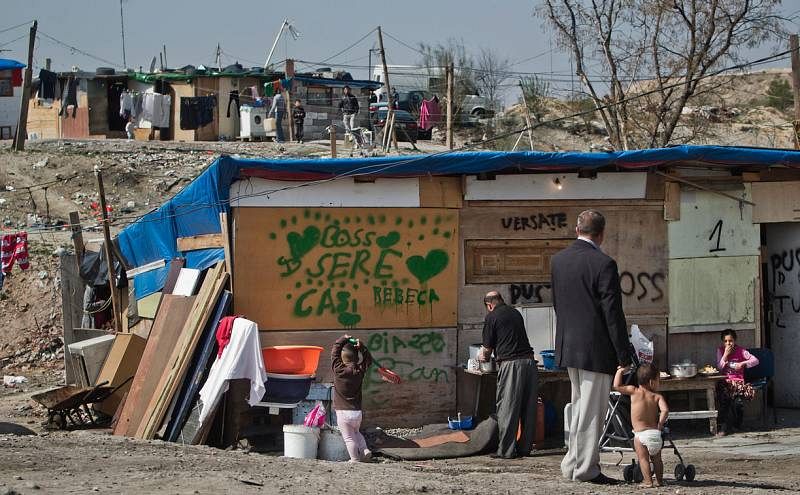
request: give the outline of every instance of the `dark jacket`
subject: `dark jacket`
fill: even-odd
[[[556,358],[558,366],[575,368],[614,375],[617,365],[630,363],[630,343],[627,331],[627,326],[622,306],[621,291],[617,264],[613,259],[589,243],[580,239],[551,258],[552,297],[557,319],[556,340]]]
[[[362,385],[364,377],[373,360],[368,349],[362,345],[363,361],[359,363],[344,363],[341,358],[341,352],[348,339],[341,336],[334,344],[331,354],[331,358],[334,380],[333,407],[337,410],[362,410]]]
[[[494,350],[495,357],[498,362],[523,358],[533,358],[533,350],[529,343],[523,317],[519,311],[505,304],[501,303],[486,315],[482,335],[482,343],[484,347]]]
[[[292,114],[293,122],[296,124],[303,124],[304,120],[306,116],[306,112],[302,106],[298,107],[294,107]]]
[[[356,96],[351,93],[350,95],[343,95],[341,100],[339,104],[339,110],[344,114],[354,114],[358,113],[359,109],[359,105]]]

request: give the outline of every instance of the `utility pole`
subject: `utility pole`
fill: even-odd
[[[27,122],[31,89],[33,54],[37,29],[38,25],[38,21],[34,20],[30,29],[27,65],[24,71],[22,98],[20,106],[19,115],[15,138],[13,142],[13,149],[16,151],[23,151],[27,133]]]
[[[453,111],[454,89],[454,64],[452,61],[446,68],[446,93],[447,91],[446,100],[446,144],[448,148],[452,150],[454,148],[453,135]]]
[[[390,128],[389,123],[394,121],[394,108],[392,98],[392,93],[389,78],[388,69],[386,61],[386,57],[383,40],[381,26],[378,26],[377,30],[378,34],[379,47],[381,56],[381,60],[383,71],[385,90],[387,97],[387,113],[386,124],[384,127],[384,133],[389,132],[391,133],[391,138],[394,143],[395,149],[398,148],[396,136],[394,128]]]
[[[797,51],[800,50],[800,44],[797,33],[790,36],[791,61],[792,67],[792,80],[794,104],[794,118],[793,125],[795,149],[800,149],[800,53]]]
[[[117,333],[121,332],[122,328],[121,316],[122,312],[120,305],[119,296],[115,283],[114,262],[114,258],[112,252],[110,229],[107,211],[106,200],[101,170],[96,167],[94,171],[97,179],[103,228],[105,257],[107,262],[109,285],[112,302],[112,308],[114,320],[114,328]]]
[[[127,71],[126,53],[125,40],[124,23],[123,4],[123,0],[120,0],[120,8],[121,30],[122,45],[123,59],[123,66]]]
[[[218,71],[222,72],[221,71],[221,48],[219,43],[218,43],[216,51],[216,63],[218,67]]]
[[[165,68],[168,68],[167,55],[166,49],[166,45],[164,43],[163,48],[163,63]]]

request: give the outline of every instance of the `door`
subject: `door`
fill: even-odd
[[[800,223],[776,223],[765,225],[767,252],[767,286],[765,292],[765,305],[769,315],[770,340],[775,360],[774,394],[776,407],[800,407],[800,362],[797,358],[800,353]]]

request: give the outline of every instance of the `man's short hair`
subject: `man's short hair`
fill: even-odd
[[[582,212],[578,215],[577,224],[577,229],[580,234],[591,236],[597,236],[604,232],[606,222],[604,216],[597,210],[590,209]]]
[[[347,342],[342,348],[341,352],[341,356],[343,361],[348,363],[352,363],[356,361],[357,352],[353,344]]]
[[[496,304],[500,304],[505,302],[499,292],[493,291],[487,294],[484,298],[484,303],[487,304],[491,303]]]
[[[643,363],[638,367],[637,374],[637,380],[639,385],[648,385],[659,377],[659,372],[657,368],[651,363]]]
[[[351,88],[347,85],[346,84],[343,88],[343,90],[350,90]]]

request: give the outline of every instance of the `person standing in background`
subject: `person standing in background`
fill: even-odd
[[[294,107],[292,115],[294,126],[294,136],[297,143],[303,143],[303,134],[304,120],[306,116],[306,112],[302,106],[300,99],[296,99],[294,103]]]
[[[281,92],[277,92],[273,98],[272,106],[267,116],[275,115],[276,123],[276,142],[280,143],[284,143],[284,135],[283,133],[282,122],[286,112],[285,104],[285,100]]]

